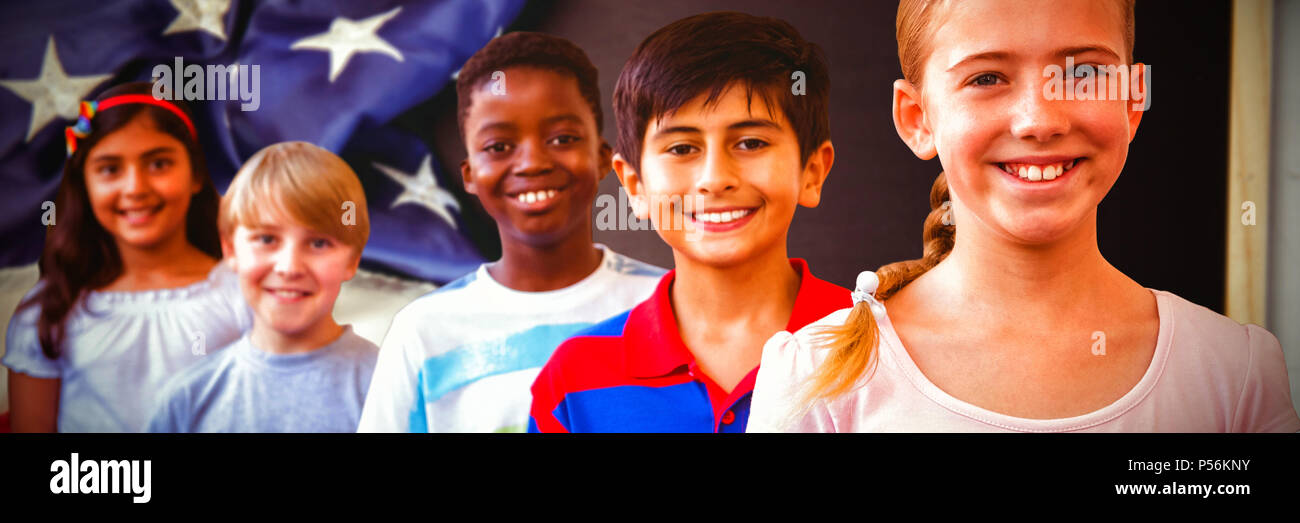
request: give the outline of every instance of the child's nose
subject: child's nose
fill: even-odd
[[[149,178],[145,170],[136,165],[128,163],[123,167],[125,170],[124,177],[126,185],[125,190],[128,195],[140,196],[150,192]]]
[[[302,255],[296,243],[285,241],[274,256],[274,264],[273,269],[280,277],[291,277],[300,273],[302,266]]]
[[[1019,89],[1011,123],[1011,132],[1016,138],[1031,139],[1041,142],[1046,142],[1065,134],[1070,130],[1070,121],[1068,111],[1073,102],[1048,99],[1043,90],[1043,84],[1036,82],[1027,82]]]
[[[519,153],[518,162],[516,165],[516,172],[522,175],[532,175],[545,173],[553,169],[554,163],[544,144],[540,143],[536,140],[525,140],[519,144]]]
[[[735,189],[739,183],[739,167],[732,156],[720,148],[712,146],[706,156],[705,164],[696,179],[696,194],[720,194]]]

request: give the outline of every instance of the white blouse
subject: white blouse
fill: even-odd
[[[184,287],[138,291],[89,291],[65,319],[66,332],[58,359],[48,359],[41,350],[36,326],[40,310],[39,304],[15,313],[8,326],[3,364],[11,370],[36,378],[61,379],[57,430],[61,432],[142,432],[156,400],[156,394],[169,377],[208,354],[230,344],[252,326],[252,314],[239,289],[237,275],[219,262],[204,280]],[[40,281],[24,298],[24,302],[44,284]]]
[[[874,311],[880,330],[880,343],[874,356],[875,369],[868,379],[860,378],[852,390],[829,400],[801,402],[807,381],[826,358],[828,350],[813,339],[815,329],[845,323],[850,309],[839,310],[793,334],[779,331],[765,345],[753,395],[748,432],[1202,432],[1300,432],[1300,421],[1292,404],[1286,366],[1280,344],[1270,332],[1256,325],[1244,325],[1167,292],[1155,290],[1160,323],[1154,356],[1143,378],[1126,394],[1109,405],[1089,413],[1061,419],[1027,419],[994,412],[952,397],[926,378],[906,351],[882,306]]]

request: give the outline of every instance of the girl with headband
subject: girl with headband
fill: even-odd
[[[1296,432],[1300,424],[1290,398],[1286,364],[1277,338],[1257,325],[1243,325],[1168,292],[1145,288],[1106,261],[1097,244],[1097,207],[1119,177],[1145,107],[1123,96],[1100,100],[1052,97],[1045,87],[1045,72],[1067,64],[1067,90],[1102,77],[1135,85],[1145,84],[1145,66],[1133,64],[1134,0],[902,0],[896,17],[899,55],[904,77],[894,83],[893,112],[897,133],[920,159],[939,158],[945,170],[934,182],[924,234],[924,258],[885,266],[860,276],[853,308],[837,312],[793,334],[777,333],[764,348],[752,404],[750,431],[1045,432]]]
[[[66,131],[69,155],[55,201],[55,222],[47,228],[38,284],[24,297],[8,326],[3,364],[8,367],[12,426],[16,432],[132,432],[141,431],[153,406],[155,392],[168,377],[217,348],[226,346],[252,324],[232,271],[217,262],[221,256],[217,225],[218,195],[208,175],[192,120],[183,102],[153,99],[150,83],[137,82],[111,88],[93,102],[84,102],[77,122]]]

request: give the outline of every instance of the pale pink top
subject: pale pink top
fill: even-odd
[[[949,396],[925,377],[903,347],[883,307],[874,312],[881,332],[874,374],[868,379],[860,379],[853,390],[828,401],[800,402],[805,383],[829,352],[811,339],[815,329],[844,323],[851,309],[842,309],[796,332],[778,332],[764,346],[747,429],[752,432],[1172,432],[1300,432],[1300,420],[1292,404],[1285,360],[1279,342],[1270,332],[1256,325],[1244,325],[1167,292],[1154,290],[1160,323],[1154,356],[1144,376],[1134,388],[1111,404],[1084,415],[1057,419],[1028,419],[997,413]]]

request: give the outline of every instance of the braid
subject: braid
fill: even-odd
[[[931,189],[930,198],[931,211],[924,221],[923,230],[923,254],[922,258],[897,262],[882,266],[876,272],[880,280],[875,297],[882,302],[943,260],[953,248],[955,227],[951,222],[949,193],[945,174],[941,172],[936,179]]]
[[[824,329],[815,336],[831,350],[829,356],[812,377],[811,386],[805,398],[805,403],[820,397],[833,397],[848,391],[860,376],[867,372],[879,337],[879,329],[868,302],[856,303],[844,325]],[[877,300],[883,301],[942,261],[954,247],[955,226],[951,219],[951,204],[945,175],[940,173],[933,184],[930,195],[931,211],[924,222],[922,258],[897,262],[882,266],[876,271],[879,281],[875,295]]]

